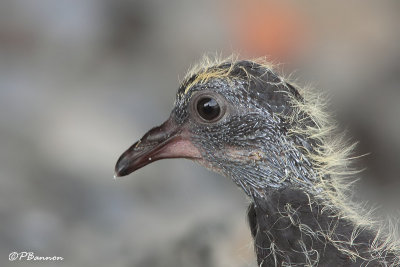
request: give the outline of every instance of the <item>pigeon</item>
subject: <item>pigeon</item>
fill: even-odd
[[[171,114],[163,124],[150,130],[119,157],[115,169],[115,176],[125,176],[157,160],[173,158],[190,159],[211,170],[229,178],[245,192],[251,202],[247,214],[254,245],[258,266],[400,266],[399,245],[393,234],[373,219],[362,203],[354,199],[353,184],[349,178],[357,172],[350,167],[349,155],[355,146],[346,142],[333,119],[326,112],[325,104],[319,93],[300,86],[281,75],[272,65],[262,60],[238,60],[233,58],[224,60],[205,60],[190,70],[179,87]]]

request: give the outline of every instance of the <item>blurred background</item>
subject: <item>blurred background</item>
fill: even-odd
[[[243,58],[264,56],[280,64],[286,73],[296,70],[295,76],[305,83],[311,83],[331,97],[331,110],[349,131],[349,136],[360,141],[355,155],[370,153],[357,163],[367,169],[360,174],[359,191],[388,214],[395,213],[400,202],[400,87],[400,1],[284,1],[252,0],[161,1],[89,0],[28,1],[11,0],[0,2],[0,266],[7,266],[144,266],[244,267],[255,266],[252,244],[245,217],[248,201],[229,179],[216,175],[186,160],[166,160],[150,165],[127,177],[113,180],[113,169],[118,156],[151,127],[160,124],[169,116],[177,88],[187,69],[207,52],[229,55],[232,51],[239,52]],[[10,262],[7,255],[13,251],[32,251],[39,256],[62,256],[63,262]]]

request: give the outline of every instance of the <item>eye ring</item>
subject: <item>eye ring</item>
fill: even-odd
[[[199,122],[208,123],[213,123],[218,121],[224,116],[226,109],[225,101],[218,95],[213,94],[209,93],[203,93],[195,96],[192,102],[192,110],[196,115],[195,117],[201,121]]]

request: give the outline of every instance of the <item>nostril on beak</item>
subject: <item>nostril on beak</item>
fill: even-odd
[[[157,160],[171,158],[182,158],[197,159],[200,157],[200,153],[187,137],[182,134],[181,126],[177,125],[170,117],[165,123],[158,127],[153,128],[144,135],[139,141],[134,144],[121,155],[116,164],[114,177],[118,177],[127,175]]]

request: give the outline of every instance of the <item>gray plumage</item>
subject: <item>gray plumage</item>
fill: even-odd
[[[252,61],[235,61],[231,60],[200,65],[188,75],[178,90],[174,108],[168,121],[159,127],[153,129],[123,154],[117,163],[116,175],[125,175],[157,159],[182,157],[194,160],[208,168],[230,178],[245,192],[252,202],[249,208],[248,216],[259,266],[399,266],[398,245],[389,232],[372,222],[368,214],[351,197],[351,187],[345,178],[354,172],[348,167],[348,155],[353,148],[334,136],[335,125],[323,111],[323,104],[311,94],[276,74],[270,66]]]

